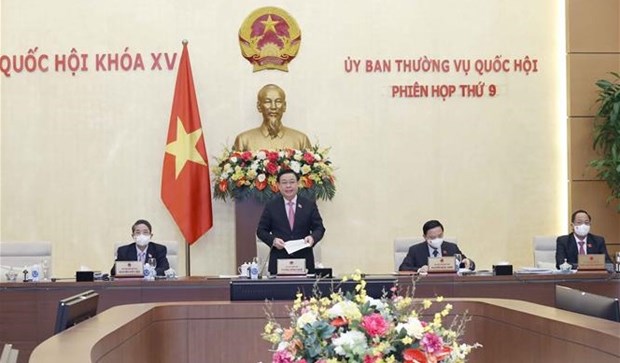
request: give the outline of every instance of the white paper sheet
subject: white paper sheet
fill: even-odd
[[[299,240],[292,240],[285,242],[285,248],[288,254],[291,254],[305,248],[311,247],[302,239],[297,239]]]

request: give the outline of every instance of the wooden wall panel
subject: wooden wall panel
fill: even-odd
[[[606,200],[610,192],[604,181],[573,181],[570,188],[571,196],[571,210],[584,209],[588,211],[592,217],[592,233],[604,236],[608,244],[613,243],[620,243],[620,216],[615,209],[615,204],[607,204]]]
[[[597,154],[593,148],[593,126],[594,118],[569,118],[568,127],[569,145],[568,143],[569,159],[569,175],[571,180],[577,180],[581,181],[588,180],[597,180],[595,169],[588,166],[591,160],[598,158]]]
[[[609,72],[615,71],[617,73],[620,68],[620,54],[569,54],[567,67],[568,75],[568,113],[569,117],[580,116],[594,116],[596,112],[595,102],[597,95],[595,83],[598,79],[609,78]]]
[[[620,250],[620,215],[616,210],[616,201],[607,206],[607,197],[611,194],[605,183],[597,180],[595,171],[587,167],[587,163],[597,156],[592,149],[592,117],[596,112],[597,89],[594,83],[597,79],[610,78],[609,72],[620,72],[620,0],[566,0],[567,60],[568,130],[569,196],[569,213],[576,209],[586,209],[593,216],[593,233],[605,236],[609,252],[613,253]]]
[[[567,50],[569,53],[578,52],[620,52],[620,0],[567,0]]]

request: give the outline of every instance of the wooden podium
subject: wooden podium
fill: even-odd
[[[257,256],[257,252],[256,243],[257,239],[256,232],[258,223],[264,207],[265,206],[251,197],[241,201],[235,201],[235,234],[236,266],[239,266],[245,262],[251,262],[253,258]]]

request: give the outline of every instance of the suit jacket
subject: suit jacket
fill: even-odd
[[[573,232],[568,235],[559,236],[556,241],[556,252],[555,256],[556,260],[556,269],[560,265],[564,263],[564,259],[574,267],[572,268],[577,268],[578,252],[577,242]],[[612,263],[607,251],[604,237],[591,234],[588,234],[586,240],[586,248],[587,254],[605,254],[605,259],[607,263]]]
[[[398,271],[414,271],[425,265],[428,265],[428,259],[430,254],[427,242],[421,242],[410,247],[406,256],[400,266]],[[460,250],[455,243],[444,241],[441,246],[441,250],[442,256],[452,256],[455,254],[462,254],[463,259],[467,258]],[[475,265],[474,261],[470,259],[471,264],[470,267],[471,271],[475,269]]]
[[[325,232],[321,216],[315,202],[301,196],[297,196],[297,202],[293,229],[290,228],[284,201],[284,199],[281,195],[274,198],[266,204],[260,219],[257,229],[257,235],[261,241],[272,247],[274,238],[280,238],[285,241],[302,239],[311,234],[315,243],[313,247],[321,240]],[[280,250],[271,247],[269,256],[269,271],[272,275],[277,273],[277,260],[283,258],[306,258],[306,266],[310,273],[314,273],[314,257],[312,248],[305,248],[290,255],[284,249]]]
[[[146,252],[147,260],[151,257],[156,258],[157,264],[156,269],[157,275],[163,276],[165,271],[170,268],[169,263],[166,256],[167,252],[166,246],[152,242],[149,242]],[[136,242],[122,246],[117,249],[117,254],[116,261],[137,261],[137,257]],[[113,266],[111,270],[111,275],[115,276],[115,266]]]

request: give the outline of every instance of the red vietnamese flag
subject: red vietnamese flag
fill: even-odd
[[[212,218],[211,193],[208,161],[195,92],[189,56],[186,42],[184,42],[183,49],[179,65],[163,164],[161,197],[164,203],[176,222],[188,244],[192,244],[211,228],[213,223]]]

